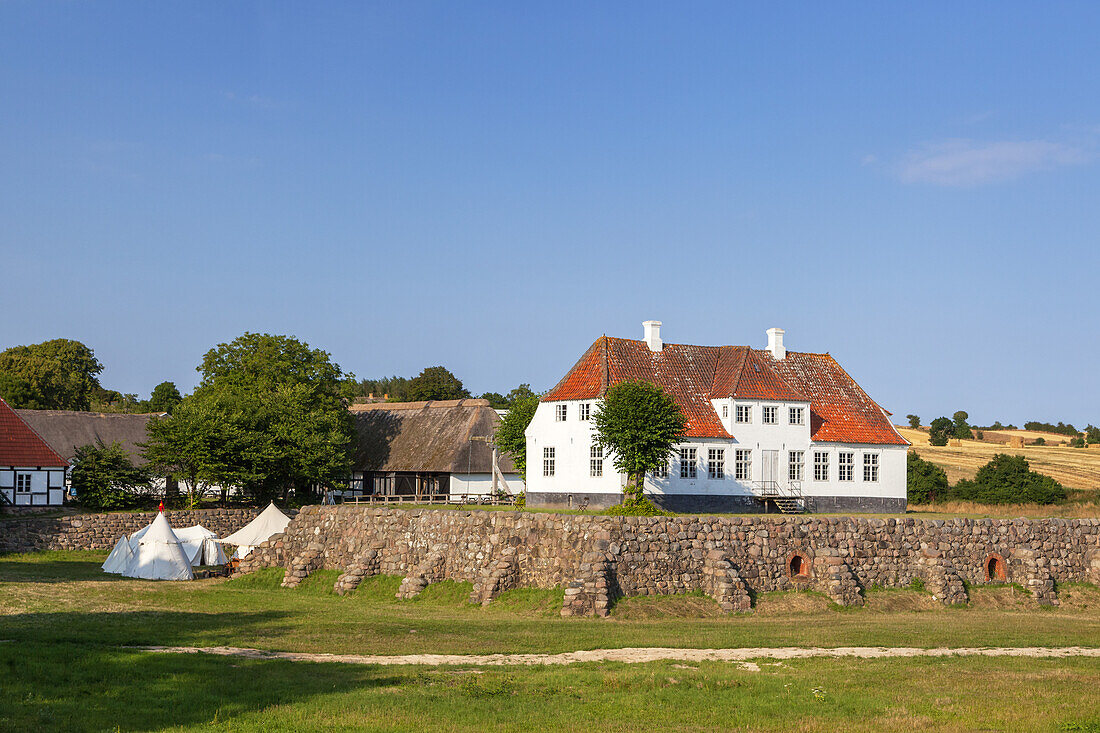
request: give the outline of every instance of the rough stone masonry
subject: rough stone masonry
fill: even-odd
[[[283,533],[257,548],[240,566],[241,573],[264,567],[286,567],[283,584],[293,588],[317,568],[342,570],[334,589],[340,594],[353,590],[365,577],[377,574],[404,576],[397,597],[411,599],[430,584],[444,580],[472,582],[471,602],[485,604],[502,592],[517,587],[565,588],[562,616],[606,615],[617,596],[674,594],[700,590],[716,599],[725,612],[751,612],[753,594],[775,590],[812,589],[824,592],[838,605],[862,605],[864,590],[872,586],[905,587],[919,579],[936,598],[947,605],[968,603],[966,584],[1015,583],[1030,591],[1040,604],[1057,605],[1056,581],[1100,582],[1100,519],[975,519],[929,520],[908,518],[784,517],[619,517],[492,511],[411,510],[341,506],[304,507]]]

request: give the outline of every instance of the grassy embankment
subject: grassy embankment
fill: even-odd
[[[865,609],[840,611],[816,593],[763,594],[753,616],[719,617],[712,601],[698,596],[620,601],[609,620],[557,618],[561,590],[513,590],[485,608],[467,605],[468,584],[434,584],[417,601],[394,601],[398,578],[376,577],[345,598],[330,593],[335,573],[322,570],[294,591],[278,588],[279,570],[232,580],[160,583],[114,579],[97,570],[105,553],[41,553],[0,557],[0,728],[7,730],[201,730],[350,729],[387,730],[546,729],[837,730],[1100,730],[1100,659],[993,659],[979,658],[761,661],[758,671],[723,663],[588,664],[559,668],[487,668],[377,667],[154,654],[125,647],[152,645],[228,645],[284,650],[355,653],[484,652],[549,652],[621,646],[1065,646],[1100,646],[1100,590],[1087,585],[1061,588],[1063,607],[1043,611],[1015,588],[973,589],[971,608],[946,610],[918,590],[868,591]]]

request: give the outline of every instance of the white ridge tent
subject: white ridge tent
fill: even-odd
[[[234,555],[235,558],[244,558],[258,545],[276,534],[284,532],[291,520],[276,507],[272,502],[250,523],[236,532],[218,541],[222,543],[237,545],[237,550]]]
[[[143,531],[133,555],[122,574],[127,577],[169,580],[191,580],[193,575],[190,563],[184,549],[164,515],[160,513],[149,527]]]
[[[224,565],[227,561],[223,548],[219,544],[216,534],[200,525],[195,525],[191,527],[173,530],[179,540],[189,561],[192,566],[205,565]]]
[[[124,534],[118,541],[102,566],[104,572],[117,574],[121,574],[125,569],[133,555],[129,540]]]

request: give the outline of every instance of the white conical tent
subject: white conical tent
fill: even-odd
[[[117,574],[121,574],[125,569],[133,555],[129,540],[125,535],[120,538],[103,564],[102,568],[105,572]]]
[[[226,563],[227,559],[215,533],[200,525],[195,525],[191,527],[173,530],[179,540],[189,561],[192,566],[205,565],[221,565]]]
[[[131,550],[136,552],[140,538],[144,536],[152,526],[152,522],[129,536],[129,543]]]
[[[163,513],[160,513],[138,540],[138,544],[133,556],[122,574],[128,577],[167,580],[191,580],[193,576],[190,563],[179,540],[174,533]]]
[[[254,547],[260,544],[276,534],[284,532],[291,520],[276,507],[273,502],[250,523],[236,532],[218,541],[223,543],[237,545],[237,550],[233,557],[243,558],[248,555]]]

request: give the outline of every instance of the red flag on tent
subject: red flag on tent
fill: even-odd
[[[159,512],[164,512],[164,504],[162,499],[159,504],[158,511]]]

